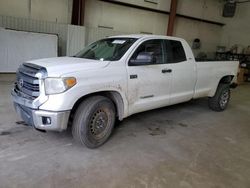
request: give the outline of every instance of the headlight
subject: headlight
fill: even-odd
[[[74,86],[76,83],[76,78],[72,77],[67,77],[65,78],[46,78],[45,81],[45,90],[46,94],[50,95],[51,94],[57,94],[62,93]]]

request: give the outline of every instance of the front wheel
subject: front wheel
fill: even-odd
[[[115,122],[115,109],[114,105],[111,100],[105,97],[101,96],[94,96],[87,99],[80,104],[75,114],[73,122],[72,130],[73,138],[78,142],[85,145],[89,148],[95,148],[100,146],[106,142],[110,136],[112,132]]]
[[[229,102],[230,98],[230,88],[228,84],[219,84],[219,85],[216,92],[214,96],[209,98],[208,100],[208,104],[210,108],[211,109],[215,111],[221,111],[225,110]]]

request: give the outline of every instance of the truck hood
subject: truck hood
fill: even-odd
[[[56,77],[73,72],[76,72],[84,70],[97,69],[105,67],[109,64],[109,61],[105,61],[86,59],[82,58],[70,57],[57,57],[53,58],[50,58],[34,60],[29,61],[26,63],[29,63],[41,66],[42,67],[46,68],[49,77]]]

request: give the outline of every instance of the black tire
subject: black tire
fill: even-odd
[[[72,131],[73,138],[78,142],[85,145],[89,148],[96,148],[100,146],[106,142],[110,136],[114,127],[115,121],[115,107],[111,100],[105,97],[101,96],[94,96],[85,100],[81,103],[76,111],[73,122]]]
[[[209,108],[215,111],[223,111],[227,108],[230,98],[230,89],[229,84],[219,84],[215,94],[214,96],[209,98],[208,101]]]

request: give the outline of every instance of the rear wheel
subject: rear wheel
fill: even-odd
[[[115,109],[114,105],[111,100],[105,97],[101,96],[94,96],[87,99],[81,103],[76,112],[74,117],[72,130],[73,138],[78,142],[85,145],[89,148],[95,148],[100,146],[106,142],[110,136],[112,132],[114,126],[115,120]]]
[[[211,109],[215,111],[221,111],[225,110],[229,102],[230,98],[230,89],[229,84],[219,84],[219,85],[216,92],[214,96],[209,98],[208,100],[208,104],[210,108]]]

